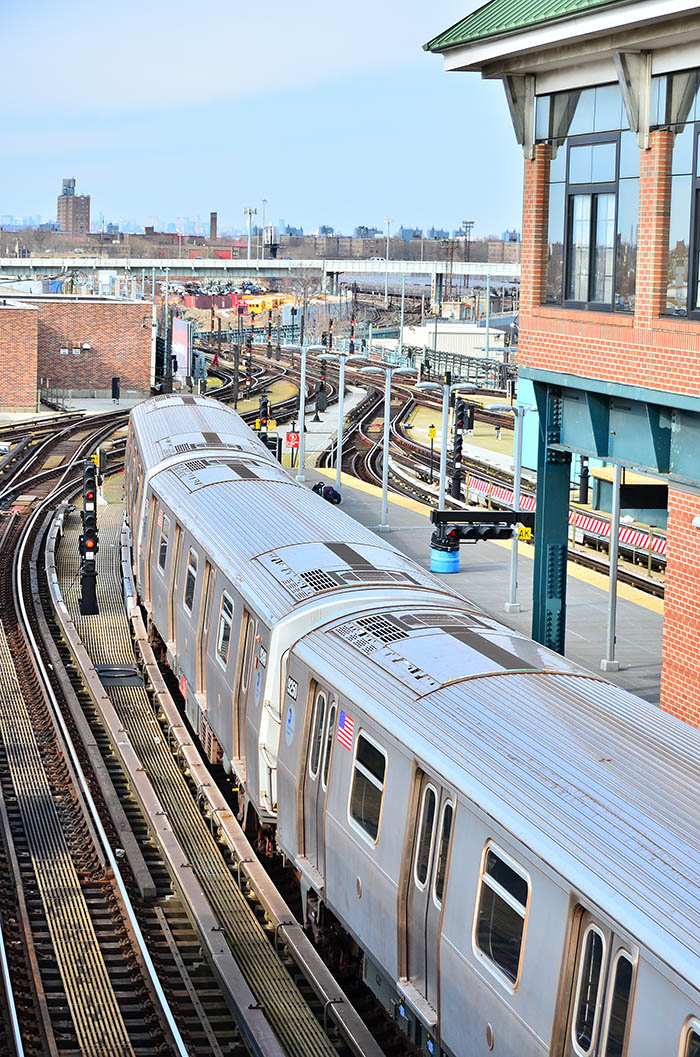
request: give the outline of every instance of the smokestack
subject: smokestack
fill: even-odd
[[[209,236],[210,240],[217,240],[217,212],[210,212],[210,234]]]

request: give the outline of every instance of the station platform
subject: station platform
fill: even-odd
[[[531,635],[534,547],[520,544],[518,570],[520,614],[505,614],[504,607],[509,591],[510,541],[481,541],[472,545],[462,545],[460,554],[461,572],[454,574],[438,574],[450,587],[495,619],[526,635]],[[649,702],[658,704],[660,695],[661,649],[664,605],[662,600],[623,584],[618,584],[616,657],[620,666],[619,671],[607,673],[606,678]],[[566,656],[597,675],[601,675],[600,663],[606,653],[609,578],[569,561],[568,570]],[[430,567],[430,508],[415,501],[389,492],[389,532],[380,535],[423,567]],[[376,531],[381,518],[381,490],[343,473],[342,478],[343,510],[362,524]],[[317,455],[327,444],[337,426],[337,409],[333,406],[324,414],[322,423],[313,424],[311,415],[307,417],[307,457],[305,475],[309,488],[320,479],[335,481],[335,470],[317,470],[313,465]],[[345,413],[362,397],[364,390],[353,390],[346,395]]]

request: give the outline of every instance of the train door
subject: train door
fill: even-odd
[[[152,602],[152,564],[155,558],[154,553],[154,542],[156,523],[156,517],[157,499],[152,495],[150,507],[150,516],[147,540],[147,545],[144,558],[145,598],[146,603],[150,605]]]
[[[205,560],[205,566],[200,613],[198,635],[197,664],[197,691],[206,693],[206,662],[214,587],[214,577],[210,563]]]
[[[313,683],[313,705],[304,776],[304,801],[303,805],[304,835],[303,847],[305,856],[320,873],[325,877],[325,811],[326,797],[337,714],[337,700],[331,692]]]
[[[439,978],[438,956],[442,916],[442,907],[454,814],[454,803],[449,794],[427,775],[421,773],[412,860],[407,885],[406,928],[406,962],[408,979],[432,1007],[437,1011]]]
[[[175,535],[170,572],[170,579],[168,595],[168,606],[169,640],[173,642],[176,638],[176,618],[177,598],[180,566],[182,555],[183,535],[181,526],[176,523]]]
[[[622,1057],[625,1049],[633,989],[636,955],[619,937],[587,911],[579,907],[577,924],[573,932],[569,1010],[566,1037],[562,1052],[567,1057]]]
[[[246,718],[248,694],[253,676],[253,662],[255,650],[255,618],[244,608],[243,621],[241,633],[243,645],[235,703],[236,728],[235,735],[235,753],[238,758],[246,758]]]

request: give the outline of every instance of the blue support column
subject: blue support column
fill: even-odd
[[[539,428],[534,577],[533,584],[533,614],[532,633],[534,640],[563,655],[565,646],[569,495],[571,453],[553,449],[551,445],[559,443],[562,424],[562,402],[560,390],[542,383],[535,383],[535,395],[539,412]]]

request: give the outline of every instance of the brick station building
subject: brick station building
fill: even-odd
[[[36,409],[37,388],[40,384],[72,391],[75,396],[110,396],[112,377],[119,377],[122,391],[148,396],[154,381],[155,355],[150,303],[71,295],[0,295],[0,410]]]
[[[537,509],[533,637],[563,652],[566,614],[567,521],[572,457],[583,455],[654,472],[668,482],[668,541],[661,698],[662,707],[697,726],[700,720],[700,5],[676,0],[492,0],[425,45],[427,50],[443,54],[447,70],[474,71],[503,82],[516,136],[524,151],[524,187],[519,376],[532,384],[539,413]]]

